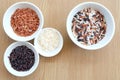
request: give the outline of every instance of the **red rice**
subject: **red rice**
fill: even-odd
[[[38,28],[39,24],[39,18],[35,11],[29,8],[25,8],[19,9],[20,8],[16,9],[16,10],[12,16],[11,19],[11,25],[15,33],[21,36],[29,36],[33,34]]]

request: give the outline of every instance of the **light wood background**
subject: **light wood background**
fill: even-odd
[[[64,45],[62,51],[56,56],[51,58],[47,58],[40,56],[40,61],[39,65],[37,69],[34,73],[29,76],[21,78],[11,75],[6,69],[3,62],[3,57],[5,49],[14,41],[7,36],[4,31],[3,28],[2,22],[3,16],[8,7],[13,4],[19,1],[23,1],[23,0],[0,0],[0,47],[0,80],[120,80],[120,0],[91,0],[97,2],[98,2],[102,4],[108,8],[112,13],[114,17],[116,26],[115,25],[116,29],[114,37],[110,43],[105,47],[99,50],[94,51],[90,51],[84,50],[80,48],[73,44],[73,43],[68,36],[66,30],[66,19],[68,14],[73,7],[82,2],[85,2],[85,0],[29,0],[25,0],[24,1],[28,1],[33,3],[39,7],[43,13],[45,20],[44,27],[52,27],[57,29],[62,33],[64,40]],[[29,41],[32,42],[33,44],[33,41]],[[86,0],[86,1],[90,1],[88,0]]]

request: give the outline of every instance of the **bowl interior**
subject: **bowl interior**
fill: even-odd
[[[37,67],[39,63],[39,55],[36,51],[31,43],[25,42],[15,42],[11,44],[6,50],[4,56],[4,62],[5,66],[10,73],[16,76],[22,77],[25,76],[29,75],[33,72],[34,72]],[[27,71],[18,71],[12,68],[11,65],[11,64],[8,57],[9,57],[11,52],[12,52],[12,50],[18,46],[22,46],[20,45],[25,45],[33,51],[35,55],[35,62],[31,69]]]
[[[51,57],[57,55],[61,50],[63,46],[63,38],[60,32],[55,29],[51,28],[46,28],[42,29],[42,31],[38,34],[41,34],[44,30],[49,29],[53,30],[53,31],[57,32],[58,36],[59,34],[60,41],[57,48],[55,50],[51,51],[43,51],[38,43],[38,39],[39,35],[35,38],[34,43],[35,47],[39,54],[45,57]]]
[[[72,9],[68,16],[67,21],[67,25],[66,23],[67,27],[67,31],[69,36],[74,43],[78,46],[84,49],[93,50],[101,48],[108,44],[111,40],[114,34],[115,28],[115,23],[112,15],[109,10],[102,5],[98,3],[94,2],[86,2],[81,4],[80,4],[76,6],[76,7]],[[100,13],[104,15],[106,21],[107,27],[105,37],[100,41],[96,44],[88,46],[86,45],[84,45],[79,42],[75,39],[71,30],[72,24],[72,20],[74,15],[79,11],[84,9],[85,8],[92,8],[99,11]]]
[[[14,40],[19,41],[27,41],[33,39],[39,31],[43,26],[44,21],[42,13],[39,9],[38,7],[31,3],[27,2],[18,2],[20,3],[16,3],[9,7],[7,10],[4,15],[3,22],[4,29],[8,36]],[[22,36],[17,35],[13,30],[11,26],[11,22],[10,24],[12,14],[14,13],[16,9],[18,9],[19,8],[30,8],[34,10],[37,14],[40,20],[40,24],[37,30],[36,29],[36,33],[35,31],[32,35],[24,37]]]

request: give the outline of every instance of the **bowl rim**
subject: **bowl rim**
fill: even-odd
[[[27,1],[21,1],[21,2],[17,2],[9,6],[8,9],[5,12],[3,16],[3,22],[2,23],[3,23],[3,28],[8,37],[16,41],[29,41],[35,38],[37,34],[40,32],[38,30],[42,29],[44,24],[44,17],[42,12],[41,9],[39,9],[39,7],[37,7],[36,5],[30,2],[27,2]],[[14,34],[16,34],[18,38],[15,37],[12,37],[12,35],[7,32],[5,24],[6,16],[11,8],[14,8],[14,6],[21,5],[21,4],[25,4],[26,5],[32,6],[34,8],[36,9],[34,11],[36,12],[40,20],[40,23],[37,30],[32,34],[30,36],[26,36],[24,37],[24,36],[20,36],[18,35],[13,31]],[[20,39],[17,39],[20,38]],[[38,14],[38,13],[40,13]],[[38,13],[37,13],[38,12]],[[40,14],[40,15],[39,15]],[[39,16],[40,16],[40,17]],[[11,26],[11,25],[10,25]],[[34,35],[33,35],[34,34]]]
[[[34,45],[39,54],[44,57],[52,57],[57,55],[58,54],[59,54],[63,47],[63,43],[64,43],[62,35],[57,29],[50,27],[46,27],[45,29],[44,27],[36,37],[34,40]],[[49,29],[56,31],[54,32],[58,32],[56,33],[58,34],[60,39],[60,43],[59,44],[57,49],[56,47],[56,49],[52,51],[46,52],[40,49],[38,49],[38,44],[37,40],[40,34],[45,30],[46,30]],[[48,53],[49,53],[49,54],[48,55]]]
[[[39,64],[40,58],[40,57],[36,50],[32,44],[28,42],[13,42],[13,43],[9,45],[6,49],[4,53],[4,57],[3,55],[4,58],[3,59],[4,65],[8,72],[15,76],[20,77],[24,77],[29,75],[33,73],[37,68]],[[27,47],[30,46],[29,48],[34,52],[35,57],[35,61],[33,66],[27,71],[18,71],[12,68],[11,64],[9,63],[7,62],[9,62],[8,55],[10,55],[10,52],[8,53],[9,52],[7,51],[11,51],[16,47],[21,45],[26,45]],[[12,49],[11,50],[11,48],[12,48]]]
[[[112,14],[109,10],[108,8],[107,8],[103,5],[97,2],[93,2],[89,1],[91,2],[84,2],[80,3],[74,7],[73,8],[69,13],[67,17],[66,24],[66,30],[70,39],[71,39],[73,43],[77,45],[79,47],[86,50],[97,50],[102,48],[106,46],[112,39],[115,33],[115,23],[114,18]],[[113,29],[111,35],[111,36],[107,42],[103,45],[101,45],[97,48],[93,47],[95,48],[86,47],[81,44],[77,44],[77,42],[72,38],[70,34],[72,32],[68,30],[70,29],[67,27],[71,27],[69,26],[68,25],[69,18],[75,9],[81,6],[89,4],[90,5],[91,5],[91,4],[94,5],[99,5],[97,6],[104,8],[102,9],[107,10],[105,11],[109,13],[107,14],[109,14],[113,24]],[[95,45],[90,45],[92,47]]]

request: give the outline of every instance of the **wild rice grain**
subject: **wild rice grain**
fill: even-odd
[[[72,23],[72,29],[71,27],[74,36],[77,40],[78,41],[83,44],[87,45],[91,45],[96,44],[101,40],[104,38],[106,31],[106,22],[104,16],[98,11],[91,8],[86,8],[76,13],[73,18]]]

